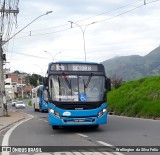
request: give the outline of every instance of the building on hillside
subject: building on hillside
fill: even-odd
[[[33,86],[29,84],[29,78],[28,74],[8,74],[8,75],[5,81],[5,86],[7,99],[15,99],[20,97],[25,98],[23,97],[27,98],[31,97],[31,93]]]
[[[18,97],[17,90],[17,83],[13,82],[12,84],[12,79],[11,78],[7,78],[6,80],[5,78],[5,89],[6,97],[8,100],[11,99],[16,99]]]

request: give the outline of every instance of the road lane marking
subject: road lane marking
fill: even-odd
[[[82,137],[87,138],[89,136],[82,134],[78,133],[76,134]]]
[[[101,154],[110,155],[116,154],[117,155],[125,155],[119,152],[115,152],[111,153],[107,152],[102,152]],[[102,145],[107,146],[113,147],[113,145],[107,143],[102,141],[95,141],[98,143]],[[82,137],[87,138],[88,138],[88,136],[83,134],[78,133],[76,134]],[[95,154],[98,155],[101,153],[99,152],[95,152],[99,154]],[[85,153],[87,153],[86,151]],[[83,153],[84,153],[84,152],[83,151]],[[92,151],[92,153],[93,153],[93,152]]]
[[[45,122],[49,122],[47,120],[39,119],[38,120]]]
[[[7,131],[3,138],[2,142],[2,146],[9,146],[9,139],[13,131],[21,124],[33,118],[34,117],[31,115],[29,116],[32,116],[32,117],[22,121],[19,123],[15,125]],[[9,152],[2,152],[2,155],[9,155]]]
[[[113,145],[107,143],[102,141],[96,141],[99,143],[105,146],[109,146],[113,147]],[[113,152],[114,154],[119,155],[125,155],[119,152]]]
[[[43,121],[48,123],[48,121],[47,120],[43,120]]]
[[[103,154],[108,155],[113,155],[113,153],[106,152],[102,152]]]
[[[112,145],[102,141],[96,141],[99,143],[105,146],[114,146]]]

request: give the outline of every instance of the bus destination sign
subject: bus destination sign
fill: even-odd
[[[98,66],[97,65],[87,64],[52,64],[51,66],[51,70],[54,71],[98,71]]]

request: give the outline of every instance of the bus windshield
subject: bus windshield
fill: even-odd
[[[100,76],[90,75],[86,76],[74,75],[50,75],[49,78],[49,96],[52,101],[75,102],[82,102],[99,101],[103,101],[103,100],[105,93],[105,76]]]

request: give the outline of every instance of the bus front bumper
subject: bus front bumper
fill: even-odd
[[[94,116],[90,117],[92,116],[86,117],[68,117],[70,116],[66,117],[60,117],[56,115],[50,111],[49,112],[49,123],[50,125],[65,126],[70,126],[74,125],[72,126],[83,125],[92,125],[107,124],[107,111],[102,114],[99,116]]]

